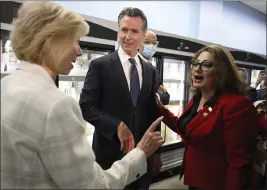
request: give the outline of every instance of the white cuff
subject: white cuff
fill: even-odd
[[[145,153],[139,148],[136,148],[131,151],[125,156],[124,156],[122,160],[126,162],[131,166],[130,169],[128,177],[128,179],[126,179],[126,184],[128,184],[136,180],[146,173],[147,171],[147,161]]]

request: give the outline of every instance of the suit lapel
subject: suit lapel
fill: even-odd
[[[150,65],[141,59],[140,56],[138,56],[140,63],[142,67],[142,79],[143,77],[141,89],[137,103],[136,108],[140,102],[144,102],[141,100],[147,97],[150,96],[151,91],[153,91],[152,87],[155,85],[153,85],[155,81],[155,77],[151,68],[150,69]]]
[[[122,65],[122,64],[119,58],[118,51],[115,51],[115,52],[111,54],[111,60],[112,64],[110,64],[110,68],[112,72],[116,78],[115,83],[116,81],[116,86],[117,84],[119,88],[120,87],[128,94],[128,98],[131,102],[132,106],[133,105],[127,81]]]
[[[142,67],[142,76],[143,80],[142,81],[141,90],[139,95],[139,99],[145,92],[145,90],[148,86],[148,81],[147,77],[149,76],[148,74],[148,70],[147,66],[139,56],[138,55],[140,62],[140,63]]]
[[[125,74],[118,54],[118,51],[116,51],[110,55],[112,56],[110,57],[112,62],[111,67],[112,67],[111,69],[114,74],[117,78],[116,83],[117,81],[117,85],[121,86],[126,92],[128,94],[128,98],[131,103],[132,107],[133,105],[130,92]],[[146,90],[148,87],[148,83],[147,78],[149,73],[148,72],[147,64],[144,63],[142,59],[138,56],[142,67],[142,78],[143,78],[139,96],[137,101],[136,108],[141,97],[145,96]]]
[[[200,110],[196,116],[189,122],[186,128],[186,136],[190,135],[190,133],[191,133],[196,129],[197,129],[199,125],[200,125],[208,119],[212,113],[213,112],[216,110],[216,106],[213,106],[213,107],[206,105],[208,106],[204,106],[202,110]]]

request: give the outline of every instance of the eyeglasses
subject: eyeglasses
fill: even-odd
[[[191,64],[191,69],[193,70],[197,70],[199,65],[200,67],[200,69],[204,71],[208,71],[213,65],[213,62],[211,61],[206,60],[204,61],[200,63],[199,63],[196,61],[192,61]]]
[[[155,41],[145,40],[142,42],[147,45],[150,45],[151,44],[157,47],[159,43],[159,41]]]

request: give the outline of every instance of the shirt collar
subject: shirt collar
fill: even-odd
[[[138,54],[141,58],[143,60],[146,62],[149,62],[150,60],[146,58],[141,54],[143,53],[138,52]]]
[[[129,62],[129,58],[133,58],[131,57],[127,54],[125,52],[122,48],[119,48],[118,53],[120,59],[122,64],[127,63]],[[140,61],[139,60],[138,53],[136,53],[135,57],[133,57],[136,61],[137,65]]]
[[[55,85],[55,82],[46,70],[41,66],[37,64],[31,63],[24,61],[22,62],[21,63],[22,66],[17,70],[23,70],[27,72],[34,74],[32,75],[38,75],[36,76],[40,77],[46,81],[54,85]]]

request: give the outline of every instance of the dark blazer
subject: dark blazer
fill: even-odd
[[[108,169],[116,161],[122,158],[124,155],[120,150],[120,142],[117,136],[117,128],[120,122],[123,121],[131,131],[134,137],[136,145],[140,141],[143,135],[152,122],[156,119],[155,82],[155,70],[147,63],[140,59],[142,67],[143,78],[143,82],[138,101],[136,107],[133,106],[126,78],[117,51],[110,54],[91,61],[86,77],[80,98],[80,105],[84,119],[88,122],[95,126],[95,131],[93,141],[93,149],[96,156],[96,160],[104,169]]]
[[[257,91],[257,100],[263,100],[262,93],[261,95],[261,90],[259,88]]]
[[[168,92],[167,93],[167,89],[166,92],[160,93],[158,93],[160,97],[160,99],[163,105],[167,105],[169,104],[170,96]],[[156,73],[155,82],[157,88],[156,91],[157,91],[159,86],[162,85],[163,85],[163,83],[160,78],[160,76],[156,68],[150,63],[153,68],[154,68]]]
[[[190,122],[185,126],[185,136],[180,132],[178,126],[179,120],[183,118],[185,114],[191,110],[193,103],[191,99],[180,118],[174,116],[173,114],[163,107],[159,108],[159,114],[164,116],[163,122],[169,126],[173,130],[177,132],[182,138],[185,145],[184,164],[184,184],[206,190],[211,189],[240,189],[248,184],[252,170],[252,161],[253,155],[256,149],[256,142],[257,134],[260,123],[256,109],[251,102],[245,97],[239,95],[229,94],[222,94],[217,99],[213,106],[205,105]],[[185,137],[190,134],[190,138]]]
[[[155,85],[156,83],[155,87],[157,88],[156,91],[158,91],[158,87],[161,85],[163,85],[163,81],[161,79],[158,71],[152,64],[147,57],[146,59],[142,54],[142,53],[139,52],[139,55],[143,61],[147,62],[151,65],[153,69],[155,69],[156,74],[155,81]],[[168,92],[167,93],[167,89],[166,92],[160,93],[158,93],[160,97],[160,100],[163,105],[167,105],[169,104],[170,96]]]
[[[257,90],[255,88],[248,86],[245,88],[245,96],[250,100],[253,102],[257,101],[258,99]]]

